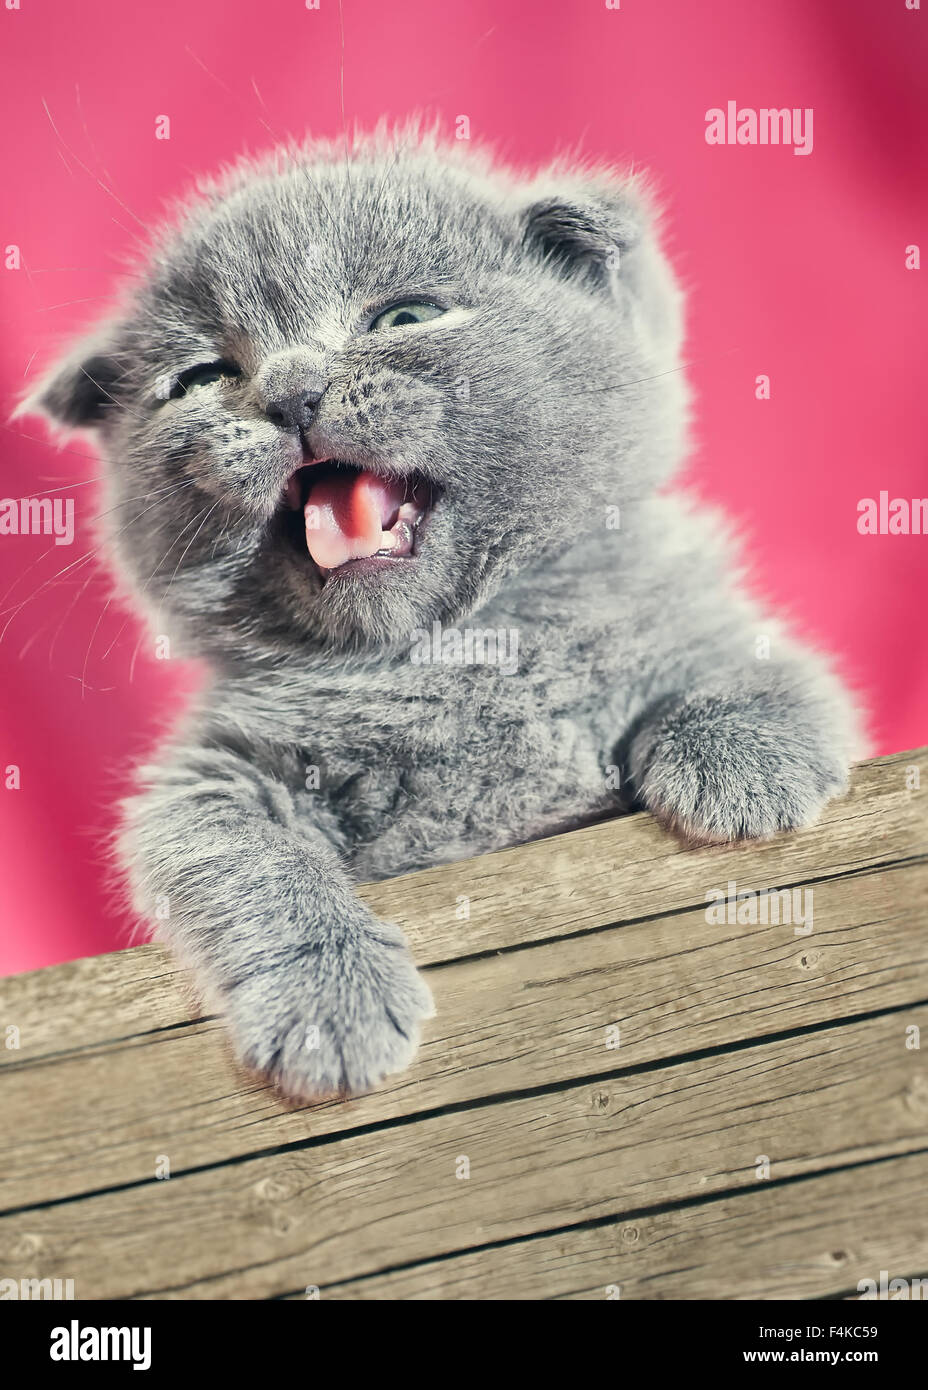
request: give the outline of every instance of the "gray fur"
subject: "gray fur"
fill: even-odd
[[[844,784],[849,760],[860,749],[852,703],[823,661],[791,640],[741,592],[730,539],[715,516],[661,490],[684,457],[687,402],[681,363],[681,299],[658,245],[654,216],[637,181],[563,166],[528,179],[412,132],[360,140],[351,153],[319,143],[239,166],[205,188],[158,241],[117,315],[24,403],[69,426],[94,426],[107,464],[108,549],[155,630],[208,663],[214,678],[199,707],[149,768],[128,808],[122,854],[139,913],[156,922],[227,1016],[237,1055],[297,1096],[366,1088],[409,1061],[431,1000],[397,929],[375,919],[350,884],[485,852],[640,804],[694,840],[762,836],[809,823]],[[442,488],[416,559],[383,574],[328,584],[275,530],[281,486],[302,457],[298,433],[268,418],[276,403],[306,383],[325,390],[312,427],[315,451],[404,475],[417,468]],[[490,665],[413,664],[413,632],[451,625],[518,631],[518,673]],[[450,310],[427,324],[368,333],[369,317],[384,299],[440,297]],[[171,401],[158,400],[165,377],[220,357],[237,361],[244,375]],[[770,658],[757,658],[757,637],[770,639]]]

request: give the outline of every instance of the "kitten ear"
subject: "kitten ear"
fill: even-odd
[[[630,316],[635,328],[659,360],[674,365],[683,340],[683,301],[677,281],[660,245],[658,201],[641,174],[623,177],[604,170],[578,176],[563,168],[547,171],[525,194],[520,217],[523,244],[529,255],[608,300]]]
[[[110,327],[81,342],[74,351],[55,364],[28,393],[15,408],[11,419],[30,414],[41,415],[54,424],[68,428],[91,428],[100,424],[108,407],[114,403],[116,386],[121,375],[119,363],[116,330]]]
[[[596,287],[608,287],[612,276],[620,267],[622,255],[632,249],[641,238],[642,224],[631,205],[623,205],[619,197],[562,196],[552,195],[531,203],[522,214],[522,234],[525,247],[548,262]]]

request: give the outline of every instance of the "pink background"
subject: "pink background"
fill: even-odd
[[[925,496],[928,419],[925,271],[905,270],[905,246],[927,241],[928,11],[907,11],[904,0],[711,0],[622,0],[618,11],[599,0],[344,0],[345,106],[349,123],[427,110],[451,133],[456,115],[469,115],[473,139],[488,138],[518,162],[542,162],[566,147],[651,167],[668,201],[671,253],[690,290],[690,372],[699,398],[689,479],[702,495],[721,502],[751,537],[748,553],[759,583],[807,635],[831,649],[870,703],[875,752],[928,743],[928,646],[925,631],[928,537],[858,535],[856,505],[863,496]],[[4,155],[0,245],[19,244],[26,267],[0,271],[3,298],[0,397],[4,420],[24,382],[76,330],[100,313],[139,227],[198,173],[282,135],[341,130],[339,9],[335,0],[309,11],[302,0],[168,0],[145,6],[118,0],[23,0],[20,12],[0,7]],[[88,549],[98,464],[83,440],[57,452],[34,420],[3,427],[1,495],[18,497],[57,487],[77,501],[78,534],[73,546],[51,549],[47,539],[0,537],[0,593],[16,583],[2,603],[0,767],[21,766],[22,790],[0,790],[1,974],[127,945],[128,927],[106,882],[105,838],[113,824],[113,801],[182,698],[193,673],[135,654],[140,630],[108,598],[106,574],[87,564],[50,581]],[[788,148],[707,146],[704,112],[732,98],[741,105],[814,108],[814,152],[799,158]],[[772,400],[755,400],[754,378],[771,376]],[[153,138],[158,115],[171,117],[171,140]]]

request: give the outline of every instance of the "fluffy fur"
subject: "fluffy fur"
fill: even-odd
[[[107,465],[107,541],[117,567],[157,631],[208,662],[213,682],[198,708],[142,777],[128,810],[122,855],[138,907],[192,964],[206,993],[223,1007],[238,1056],[297,1096],[366,1089],[410,1060],[432,1001],[397,928],[376,919],[350,885],[535,838],[634,804],[698,840],[762,836],[808,823],[843,785],[857,736],[852,703],[820,658],[798,646],[741,594],[726,533],[715,518],[662,491],[683,458],[686,424],[679,293],[660,249],[648,199],[633,179],[561,166],[525,179],[483,157],[408,133],[359,141],[351,152],[318,143],[239,166],[202,190],[158,239],[115,316],[45,379],[26,403],[64,426],[94,428]],[[328,582],[282,532],[281,489],[307,449],[382,473],[424,476],[437,495],[414,559]],[[413,663],[414,633],[434,623],[518,633],[518,667]],[[437,301],[447,312],[429,322],[371,333],[372,316],[386,301]],[[192,363],[234,361],[241,375],[165,400],[165,385]],[[308,432],[280,422],[279,403],[302,389],[324,392]],[[757,658],[757,637],[771,639],[769,659]]]

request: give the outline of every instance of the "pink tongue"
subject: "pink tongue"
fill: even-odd
[[[403,480],[387,480],[363,471],[359,473],[335,473],[312,487],[304,511],[307,547],[314,561],[323,569],[334,569],[349,560],[374,555],[378,550],[391,548],[392,538],[387,532],[404,500],[406,489]]]

